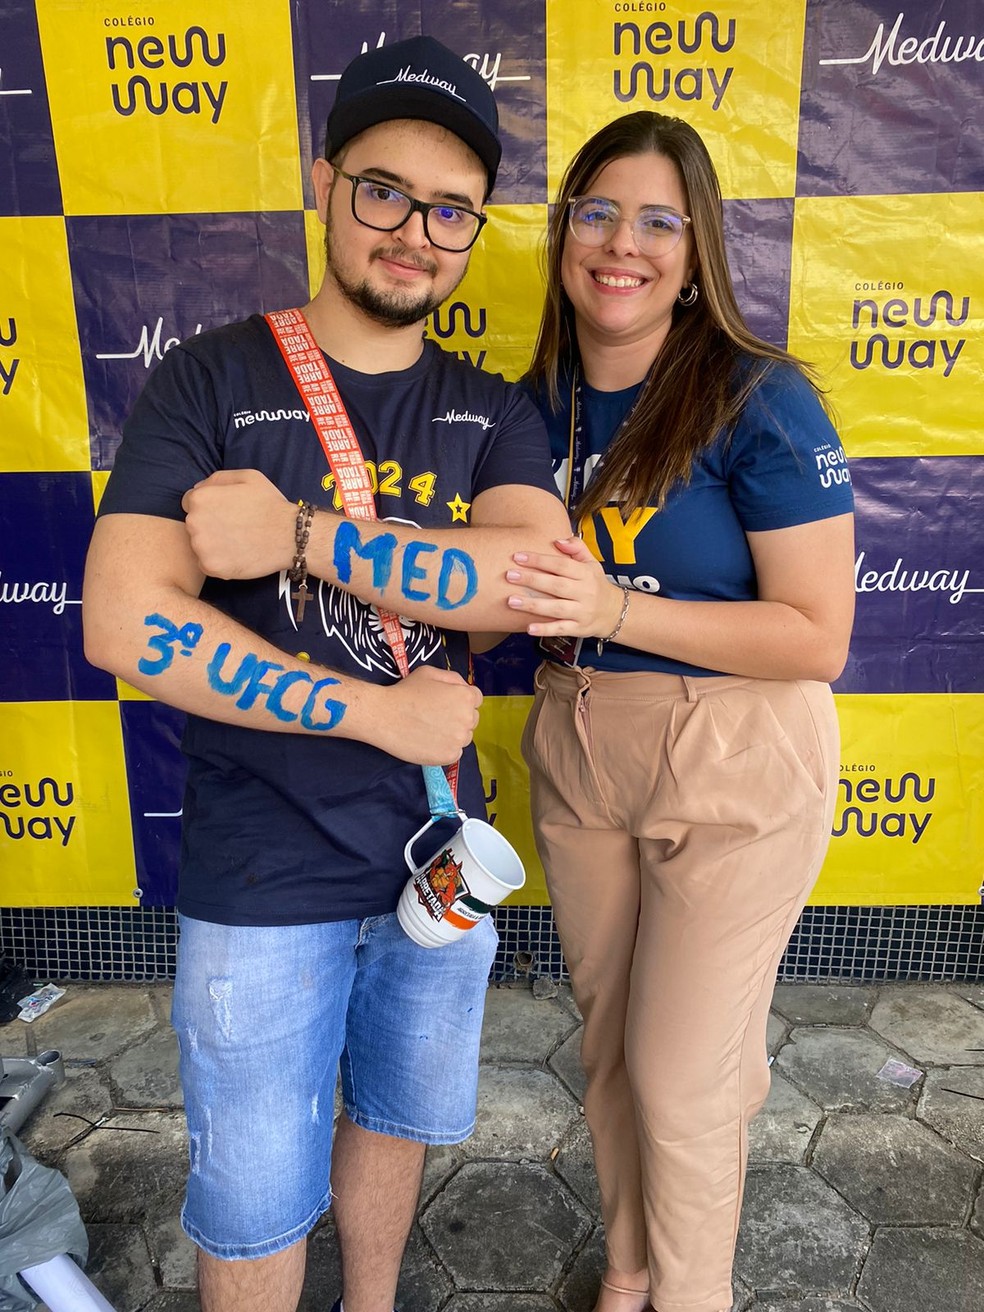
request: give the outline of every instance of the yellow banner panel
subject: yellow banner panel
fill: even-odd
[[[289,6],[285,4],[245,5],[238,0],[212,0],[206,5],[190,0],[160,0],[139,6],[140,14],[69,0],[36,0],[65,214],[152,214],[301,209],[301,197]]]
[[[91,476],[91,480],[94,510],[98,512],[99,506],[109,478],[110,471],[92,471]]]
[[[488,697],[483,704],[480,724],[475,736],[480,766],[485,784],[489,820],[517,850],[526,870],[526,885],[506,900],[508,905],[541,906],[549,903],[543,870],[535,849],[530,815],[528,774],[519,749],[522,732],[533,701],[532,696]]]
[[[0,278],[0,468],[5,472],[31,473],[87,470],[90,466],[87,412],[64,221],[59,217],[0,217],[0,243],[5,253],[3,274]]]
[[[450,299],[428,319],[427,333],[443,347],[490,372],[503,374],[508,380],[516,380],[527,368],[539,323],[543,292],[539,256],[547,222],[546,205],[493,206],[488,207],[489,221],[472,253],[467,275]]]
[[[316,211],[305,210],[304,215],[305,239],[308,269],[309,290],[312,298],[317,292],[323,280],[325,269],[325,226],[320,220]]]
[[[69,703],[0,704],[0,869],[4,870],[0,901],[3,905],[62,906],[134,905],[135,867],[119,711],[115,703],[77,702]]]
[[[984,696],[934,694],[878,695],[837,695],[842,741],[839,795],[830,852],[811,902],[822,905],[976,904],[984,873],[984,762],[979,747],[984,738]]]
[[[800,198],[795,203],[790,292],[789,349],[818,365],[829,383],[845,447],[851,456],[984,454],[984,436],[977,418],[984,372],[984,260],[967,258],[981,244],[982,195],[966,193],[936,195]]]
[[[585,140],[601,126],[624,114],[646,109],[683,118],[700,132],[715,163],[725,198],[771,198],[794,195],[805,7],[805,0],[773,5],[732,5],[704,8],[684,3],[629,3],[624,0],[547,0],[547,58],[548,180],[552,199],[566,164]]]
[[[120,701],[154,701],[156,699],[127,683],[121,679],[117,678],[117,694]]]

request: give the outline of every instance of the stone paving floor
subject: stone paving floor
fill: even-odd
[[[737,1255],[736,1312],[982,1312],[984,1301],[984,983],[907,985],[785,984],[778,987],[768,1033],[774,1059],[772,1093],[751,1131],[751,1164]],[[590,1312],[602,1266],[602,1241],[588,1139],[579,1103],[583,1085],[578,1062],[579,1018],[568,989],[544,979],[490,988],[484,1033],[477,1131],[467,1145],[430,1151],[418,1219],[407,1252],[398,1300],[403,1312]],[[187,1157],[174,1041],[167,1023],[169,985],[69,985],[65,997],[30,1027],[16,1020],[0,1028],[0,1052],[13,1057],[57,1047],[64,1055],[68,1082],[43,1102],[20,1132],[31,1152],[67,1174],[91,1236],[89,1275],[120,1312],[196,1312],[193,1251],[177,1221]],[[327,1312],[338,1291],[338,1256],[331,1222],[327,1219],[312,1236],[302,1312]],[[891,1058],[921,1072],[909,1089],[891,1082],[880,1073]]]

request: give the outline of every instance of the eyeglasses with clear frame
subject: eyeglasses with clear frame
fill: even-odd
[[[394,231],[404,225],[415,211],[421,214],[426,237],[430,244],[442,250],[459,253],[469,250],[474,245],[488,217],[464,207],[441,201],[431,203],[418,200],[387,182],[364,176],[350,174],[333,164],[333,171],[352,183],[351,204],[353,217],[362,225],[384,232]]]
[[[668,206],[644,206],[630,223],[635,243],[641,253],[652,256],[667,254],[678,244],[687,226],[691,224],[691,218]],[[603,197],[584,196],[572,198],[569,203],[568,222],[570,231],[577,240],[586,245],[600,247],[608,241],[623,221],[624,217],[620,208],[615,202]]]

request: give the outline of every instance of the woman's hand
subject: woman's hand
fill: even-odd
[[[508,597],[508,604],[512,609],[525,612],[533,618],[526,631],[533,636],[584,636],[604,637],[614,630],[621,614],[624,597],[622,590],[608,579],[581,539],[572,537],[555,541],[560,556],[518,552],[512,556],[518,568],[507,570],[506,581],[535,591],[538,596],[515,594]]]

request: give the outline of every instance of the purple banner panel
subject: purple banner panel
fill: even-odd
[[[138,886],[142,893],[141,906],[174,906],[176,898],[182,807],[186,764],[179,745],[185,718],[183,713],[157,702],[134,701],[121,703],[121,716]]]
[[[856,567],[857,614],[847,669],[836,687],[836,691],[870,693],[983,692],[984,688],[984,542],[980,528],[984,518],[984,458],[977,457],[855,459],[851,464],[857,511]]]
[[[361,51],[422,34],[436,37],[479,71],[495,94],[499,113],[503,155],[493,199],[498,205],[546,202],[545,7],[542,3],[518,5],[512,0],[475,0],[467,5],[448,6],[445,0],[426,0],[409,7],[385,0],[368,7],[360,0],[298,0],[293,7],[295,72],[306,208],[315,207],[309,177],[312,160],[323,153],[326,122],[341,71]]]
[[[0,13],[0,214],[27,216],[61,214],[62,203],[54,151],[51,122],[41,55],[35,7],[31,0],[5,0]]]
[[[797,195],[906,194],[984,190],[984,134],[980,129],[984,95],[984,10],[977,0],[903,6],[896,0],[832,4],[829,0],[808,0],[804,48]]]
[[[121,426],[153,367],[171,346],[202,331],[259,312],[303,304],[308,298],[303,216],[299,213],[237,213],[220,215],[112,216],[67,219],[68,243],[87,397],[93,469],[110,469],[119,440]]]
[[[730,269],[739,305],[752,331],[772,344],[785,348],[787,340],[793,209],[793,200],[753,199],[724,201],[724,221]]]
[[[116,700],[116,685],[113,677],[89,665],[82,652],[81,593],[85,555],[95,519],[90,476],[84,473],[0,474],[0,702],[41,702],[71,700]]]

